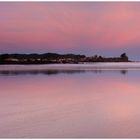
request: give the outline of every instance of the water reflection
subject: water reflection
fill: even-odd
[[[121,70],[121,72],[120,70],[121,74],[125,75],[126,74],[128,73],[128,70]]]
[[[14,72],[15,76],[0,76],[0,138],[140,138],[140,125],[139,127],[140,119],[140,112],[139,108],[140,104],[140,89],[139,85],[140,81],[140,71],[128,70],[123,69],[123,70],[77,70],[71,71],[65,70],[45,71],[42,75],[42,71],[23,71],[21,75]],[[49,75],[55,75],[53,76],[44,76],[44,74]],[[24,76],[25,73],[32,76]],[[9,74],[8,71],[5,75]]]
[[[95,74],[97,73],[110,72],[108,71],[112,72],[116,72],[124,75],[128,73],[128,70],[22,70],[18,71],[14,70],[3,70],[5,71],[0,71],[0,75],[5,76],[9,76],[7,75],[11,76],[14,75],[12,76],[17,75],[36,75],[40,74],[45,75],[50,75],[65,74],[75,74],[82,73],[80,74],[85,73],[95,73]]]

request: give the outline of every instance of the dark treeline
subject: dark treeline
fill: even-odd
[[[75,64],[87,62],[127,62],[129,61],[128,56],[124,53],[122,54],[118,57],[110,57],[108,58],[96,55],[90,57],[86,57],[88,56],[77,54],[79,55],[73,54],[61,54],[51,53],[37,54],[33,53],[35,54],[0,54],[0,64],[48,64],[59,63],[63,64],[67,63],[71,64]]]

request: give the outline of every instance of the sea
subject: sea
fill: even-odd
[[[124,63],[120,62],[121,63],[96,63],[74,64],[59,64],[37,65],[0,65],[0,138],[140,138],[140,62],[128,62]]]

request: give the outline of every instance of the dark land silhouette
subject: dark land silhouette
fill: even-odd
[[[0,54],[0,64],[67,64],[75,64],[89,62],[93,63],[96,62],[131,62],[125,52],[118,57],[105,57],[96,55],[88,57],[84,55],[76,54],[63,54],[51,53],[37,54],[33,53],[35,54]]]

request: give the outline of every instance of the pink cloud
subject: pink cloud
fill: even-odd
[[[85,3],[87,4],[81,3],[35,3],[19,3],[11,4],[9,2],[9,7],[16,7],[8,10],[4,10],[0,13],[0,17],[6,18],[5,20],[1,20],[0,25],[0,32],[1,30],[0,36],[4,41],[8,40],[12,42],[18,43],[29,44],[34,48],[34,44],[46,44],[51,47],[62,47],[74,48],[75,46],[79,47],[82,41],[87,43],[94,47],[94,45],[102,47],[126,47],[126,45],[136,43],[140,43],[139,38],[140,34],[139,30],[140,18],[139,20],[140,11],[139,9],[140,5],[136,3]]]

